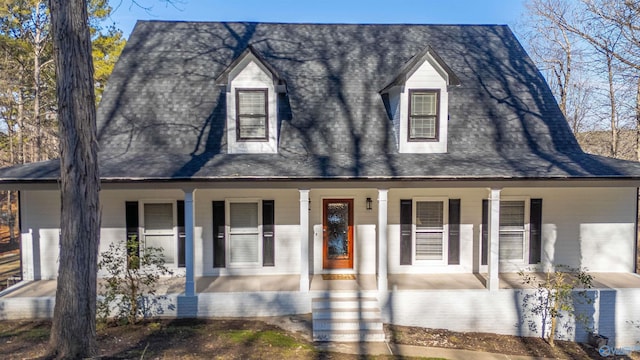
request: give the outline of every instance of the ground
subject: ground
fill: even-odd
[[[341,354],[319,351],[309,339],[309,333],[285,330],[275,325],[280,320],[274,319],[265,321],[252,319],[248,320],[229,319],[225,320],[161,320],[145,322],[137,325],[117,326],[98,326],[98,350],[100,359],[200,359],[204,358],[235,359],[360,359],[358,355]],[[541,339],[478,333],[456,333],[451,331],[394,326],[389,326],[384,329],[391,342],[424,346],[467,349],[515,355],[529,355],[539,357],[565,359],[587,359],[600,358],[596,351],[587,345],[559,341],[554,349]],[[45,354],[50,326],[50,321],[0,321],[0,353],[7,359],[39,358]],[[372,359],[391,359],[391,356],[379,356]],[[310,321],[303,316],[301,322]],[[639,355],[630,359],[640,359]]]

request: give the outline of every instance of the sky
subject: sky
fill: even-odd
[[[523,0],[297,0],[173,0],[171,5],[165,0],[109,0],[114,10],[110,20],[128,37],[137,20],[221,21],[289,22],[320,23],[396,23],[419,24],[508,24],[514,29],[524,10]]]

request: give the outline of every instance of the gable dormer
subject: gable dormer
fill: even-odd
[[[278,153],[278,127],[277,114],[278,94],[286,92],[286,85],[277,73],[259,54],[253,47],[249,46],[243,53],[238,56],[216,80],[216,84],[226,87],[226,124],[227,152],[240,154],[255,153]]]
[[[446,153],[448,138],[448,86],[460,84],[458,78],[432,48],[428,47],[413,57],[405,64],[396,77],[385,86],[380,92],[383,97],[389,116],[393,122],[399,153]]]

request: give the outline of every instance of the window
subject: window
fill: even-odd
[[[444,244],[445,236],[444,201],[418,201],[416,204],[415,227],[415,258],[417,261],[422,260],[444,260]]]
[[[257,202],[237,202],[229,204],[230,216],[229,236],[230,242],[230,264],[255,264],[259,262],[260,239],[258,206]]]
[[[525,238],[526,233],[525,222],[525,201],[500,201],[500,223],[499,246],[499,256],[501,260],[524,260]]]
[[[229,265],[258,265],[261,258],[263,266],[275,266],[275,200],[262,200],[262,207],[258,200],[251,201],[246,199],[227,202],[223,201],[213,201],[213,268],[223,268]]]
[[[268,140],[268,115],[267,102],[268,94],[267,89],[236,89],[236,118],[237,140],[259,140],[264,141]]]
[[[409,99],[409,141],[422,141],[429,140],[438,141],[438,129],[439,125],[438,121],[439,113],[439,90],[410,90]]]
[[[170,265],[175,264],[176,255],[175,236],[173,226],[173,203],[146,203],[144,206],[144,227],[145,247],[161,248],[166,263]]]

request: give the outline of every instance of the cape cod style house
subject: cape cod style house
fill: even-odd
[[[281,24],[267,23],[138,22],[111,77],[97,113],[100,151],[102,219],[101,250],[134,234],[140,241],[140,252],[147,246],[160,246],[169,265],[184,276],[178,287],[166,289],[177,310],[166,310],[172,316],[258,316],[313,313],[315,339],[348,339],[349,330],[357,331],[355,339],[380,340],[382,323],[523,335],[536,335],[521,319],[523,293],[516,274],[519,270],[544,271],[560,264],[586,268],[595,275],[592,304],[584,305],[592,327],[620,346],[640,340],[640,281],[636,271],[637,190],[640,183],[640,164],[585,154],[579,147],[541,74],[507,26]],[[51,316],[53,295],[29,296],[28,285],[56,279],[59,229],[58,161],[50,161],[0,169],[0,187],[20,190],[23,284],[0,296],[0,318]],[[574,339],[585,339],[585,333],[576,328]]]

